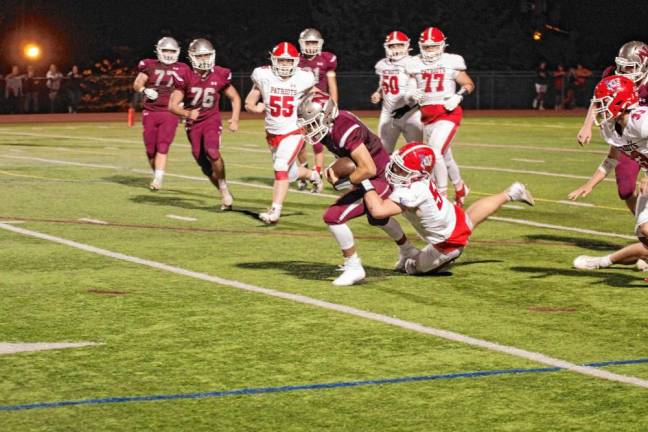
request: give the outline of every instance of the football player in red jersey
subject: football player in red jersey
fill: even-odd
[[[444,159],[445,163],[436,163],[434,170],[435,181],[441,195],[447,196],[448,176],[452,182],[455,190],[455,202],[461,207],[469,191],[461,177],[459,168],[453,157],[450,146],[461,122],[463,111],[460,104],[464,94],[470,94],[474,89],[474,83],[466,71],[466,65],[462,56],[445,52],[447,38],[439,28],[430,27],[421,32],[419,39],[419,55],[412,57],[405,67],[412,80],[412,87],[407,98],[420,105],[421,119],[424,125],[424,141],[435,151],[438,162]]]
[[[299,36],[300,56],[299,67],[314,73],[317,82],[315,87],[323,92],[328,93],[333,100],[338,104],[338,90],[336,77],[337,59],[336,55],[327,51],[322,51],[324,40],[318,30],[313,28],[307,28],[301,32]],[[323,165],[324,159],[323,146],[318,143],[313,145],[314,161],[315,170],[320,173]],[[299,161],[303,166],[307,167],[307,149],[304,147],[298,156]],[[305,181],[298,181],[298,187],[301,191],[308,186]],[[322,190],[313,185],[312,192],[318,193]]]
[[[139,72],[133,84],[134,90],[145,95],[142,117],[143,129],[143,138],[147,155],[153,174],[153,178],[149,186],[151,190],[155,191],[161,188],[165,170],[169,148],[175,136],[179,121],[177,117],[168,111],[169,96],[178,80],[189,71],[189,67],[183,63],[178,62],[180,48],[176,40],[171,37],[163,37],[157,43],[155,49],[157,59],[145,59],[139,62],[138,67]]]
[[[189,71],[176,86],[171,95],[169,106],[170,111],[186,120],[185,129],[192,148],[192,154],[204,174],[221,193],[221,210],[231,210],[233,198],[228,189],[225,174],[225,165],[220,151],[222,126],[219,105],[221,93],[228,97],[232,105],[232,114],[228,122],[230,132],[237,132],[241,105],[240,95],[231,84],[231,73],[229,69],[215,65],[215,51],[212,44],[206,39],[199,38],[191,42],[187,51],[193,70]]]
[[[603,73],[603,78],[614,74],[627,77],[635,83],[639,97],[639,105],[648,106],[648,45],[639,41],[629,41],[621,47],[615,61],[615,66],[608,67]],[[636,182],[640,167],[637,162],[621,153],[615,169],[615,175],[619,197],[626,202],[629,209],[634,213],[637,198],[636,191]],[[582,126],[577,135],[578,142],[582,145],[587,144],[591,140],[594,121],[593,105],[591,104]]]
[[[389,156],[385,150],[380,139],[374,134],[354,115],[348,111],[339,111],[334,101],[325,93],[311,93],[303,101],[298,108],[299,124],[303,129],[307,141],[311,143],[320,142],[337,157],[350,157],[357,167],[347,178],[338,179],[331,168],[326,170],[326,177],[336,190],[350,189],[325,211],[323,218],[337,242],[344,258],[343,273],[333,281],[334,285],[343,286],[352,285],[364,279],[365,271],[356,252],[353,235],[347,224],[348,221],[366,214],[370,224],[382,228],[399,247],[399,258],[395,269],[403,272],[405,261],[419,252],[408,240],[397,221],[392,218],[374,218],[367,213],[363,199],[363,191],[359,185],[364,181],[370,182],[382,196],[390,193],[390,188],[384,177],[384,169],[389,160]]]
[[[516,182],[503,192],[477,200],[465,211],[457,205],[452,203],[439,192],[431,178],[435,163],[436,153],[428,146],[420,142],[413,142],[406,145],[393,154],[386,168],[386,178],[393,189],[391,193],[383,197],[372,184],[363,182],[362,187],[365,191],[364,200],[370,214],[376,218],[388,218],[402,213],[408,219],[419,235],[428,245],[415,255],[407,259],[404,264],[405,271],[409,274],[421,274],[437,272],[446,268],[462,254],[475,227],[495,212],[505,203],[514,200],[534,206],[534,200],[530,192],[522,183]]]

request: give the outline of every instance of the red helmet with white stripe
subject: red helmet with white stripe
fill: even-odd
[[[392,31],[386,37],[384,45],[386,57],[391,60],[399,60],[403,58],[408,55],[410,47],[410,38],[405,34],[399,31]]]
[[[638,104],[638,96],[633,81],[628,77],[617,75],[607,76],[597,84],[594,91],[594,96],[592,99],[593,109],[595,116],[594,120],[597,126],[614,119],[620,116],[626,109],[630,109]]]
[[[273,48],[271,53],[272,71],[278,76],[284,78],[290,77],[296,72],[299,61],[299,52],[294,45],[288,42],[281,42]]]
[[[446,46],[446,37],[442,31],[435,27],[430,27],[421,32],[419,39],[419,48],[421,56],[425,62],[435,62],[443,53]]]
[[[431,176],[436,160],[432,148],[421,142],[413,142],[407,144],[392,154],[390,162],[386,168],[386,177],[389,183],[394,186],[406,186],[416,181],[425,179]]]

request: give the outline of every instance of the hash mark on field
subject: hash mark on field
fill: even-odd
[[[523,210],[527,209],[525,207],[513,204],[505,204],[501,207],[504,208],[518,210]]]
[[[25,222],[26,221],[18,220],[0,220],[0,223],[13,224],[21,224]]]
[[[330,302],[302,295],[271,289],[234,280],[230,280],[158,262],[103,249],[93,246],[58,237],[5,224],[0,223],[0,228],[9,231],[26,236],[49,241],[103,256],[168,272],[216,284],[321,308],[365,319],[440,338],[521,358],[578,373],[584,375],[627,384],[648,388],[648,381],[634,376],[628,376],[601,370],[588,366],[579,365],[543,354],[468,336],[443,329],[425,326],[421,324],[355,308],[350,306]]]
[[[170,214],[166,215],[167,218],[185,221],[189,221],[194,222],[192,221],[197,221],[198,219],[191,217],[182,216]]]
[[[544,160],[532,159],[517,158],[513,158],[510,160],[514,161],[532,163],[545,163],[545,161]]]
[[[108,222],[100,220],[88,218],[79,218],[78,220],[82,222],[91,223],[89,224],[107,225],[108,223]]]
[[[568,205],[578,206],[585,207],[595,207],[595,205],[591,203],[584,202],[580,202],[565,200],[559,200],[558,203]]]
[[[0,342],[0,355],[8,355],[23,352],[27,352],[73,348],[79,348],[89,346],[99,345],[93,342],[75,342],[53,343],[8,343]]]

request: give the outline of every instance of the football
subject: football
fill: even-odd
[[[332,171],[338,179],[346,178],[356,169],[356,165],[352,159],[348,157],[342,157],[336,159],[327,169],[331,169]]]

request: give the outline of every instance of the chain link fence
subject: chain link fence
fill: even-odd
[[[465,109],[530,109],[535,95],[536,71],[468,71],[475,82],[476,88],[473,94],[466,96],[462,104]],[[129,107],[141,108],[141,95],[132,91],[133,76],[98,76],[92,75],[84,77],[81,86],[82,94],[78,112],[111,112],[126,111]],[[45,78],[40,78],[41,83],[31,95],[24,95],[17,97],[6,97],[4,83],[0,80],[0,113],[51,112],[67,112],[70,108],[71,92],[67,89],[65,79],[60,90],[54,95],[44,86]],[[368,100],[378,86],[378,76],[369,72],[340,72],[337,76],[340,98],[340,104],[343,109],[364,110],[379,109]],[[548,109],[582,107],[587,107],[600,72],[595,72],[582,87],[576,87],[567,78],[557,81],[550,77],[544,106]],[[249,73],[234,73],[231,81],[244,99],[252,85]],[[223,110],[231,109],[225,97],[222,103]],[[30,104],[26,103],[30,97]]]

